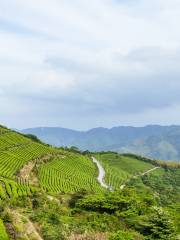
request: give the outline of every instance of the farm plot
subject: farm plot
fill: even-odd
[[[97,175],[97,171],[96,167],[91,160],[86,157],[76,154],[70,154],[59,158],[55,158],[50,162],[41,166],[39,169],[39,178],[41,186],[47,191],[56,193],[61,192],[75,192],[83,189],[91,191],[102,191],[101,187],[98,183],[96,179]]]
[[[46,154],[55,152],[55,149],[52,148],[42,144],[34,142],[27,138],[22,135],[4,128],[0,127],[0,176],[2,176],[12,178],[23,166],[25,164],[29,161],[40,157]]]
[[[104,168],[106,173],[105,178],[106,183],[111,186],[115,189],[119,189],[122,184],[123,184],[129,179],[133,176],[137,175],[146,171],[153,168],[154,166],[150,163],[138,160],[138,159],[131,157],[125,156],[115,153],[99,153],[101,154],[96,154],[95,156],[100,162]]]
[[[17,182],[10,179],[5,178],[1,177],[0,178],[0,199],[2,200],[6,200],[8,198],[17,198],[23,196],[28,196],[32,194],[35,190],[36,189],[28,184],[28,183],[20,181]]]

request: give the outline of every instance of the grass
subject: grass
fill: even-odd
[[[1,192],[5,191],[10,198],[12,190],[15,195],[21,195],[22,189],[26,189],[23,194],[30,191],[28,184],[20,183],[17,182],[17,173],[30,161],[36,159],[41,160],[35,166],[40,185],[46,191],[53,193],[66,192],[64,193],[81,191],[83,189],[88,191],[101,192],[102,188],[97,181],[97,176],[98,174],[96,166],[92,161],[92,160],[80,154],[56,149],[48,146],[39,142],[36,142],[25,136],[16,132],[0,126],[0,177],[4,179],[3,185],[3,190],[0,185]],[[147,162],[139,160],[134,156],[124,156],[114,153],[103,153],[99,154],[96,154],[96,158],[101,162],[104,167],[106,172],[105,179],[108,185],[112,186],[114,189],[118,189],[121,185],[135,175],[151,169],[153,165]],[[43,159],[48,155],[52,156],[44,161]]]
[[[2,220],[0,218],[0,239],[3,240],[9,240],[9,238],[7,234],[6,229],[4,225]]]
[[[70,152],[56,149],[35,141],[23,135],[0,126],[0,197],[3,198],[7,196],[11,197],[15,196],[24,195],[31,192],[29,186],[23,183],[17,183],[17,176],[19,171],[30,161],[35,159],[39,160],[35,167],[37,170],[40,186],[44,188],[46,191],[55,193],[64,192],[75,192],[84,189],[90,191],[102,191],[102,189],[97,181],[97,169],[90,159],[80,154]],[[50,156],[47,160],[46,156]]]
[[[19,197],[31,195],[31,193],[35,191],[35,188],[27,183],[20,180],[17,182],[13,180],[1,177],[0,178],[0,199],[4,200],[8,198],[17,198]]]
[[[130,156],[125,156],[115,153],[98,153],[100,154],[95,154],[95,157],[100,161],[106,171],[105,182],[111,186],[115,189],[119,189],[120,185],[124,184],[127,180],[129,180],[132,176],[137,175],[146,171],[154,167],[154,165],[150,163],[143,161],[138,160],[136,157]]]
[[[133,155],[121,155],[114,153],[108,153],[94,154],[106,170],[106,182],[115,189],[119,189],[120,185],[126,183],[126,187],[122,191],[116,192],[106,191],[101,187],[97,181],[98,170],[96,166],[91,159],[86,156],[70,150],[56,149],[27,138],[20,134],[2,127],[0,127],[0,204],[1,210],[0,231],[0,240],[9,240],[3,223],[9,223],[6,228],[11,231],[11,224],[19,239],[26,239],[29,231],[26,227],[30,219],[38,229],[43,239],[63,239],[87,238],[107,238],[106,233],[118,233],[111,236],[121,239],[133,230],[135,235],[138,227],[141,234],[144,230],[144,226],[151,226],[151,220],[154,209],[160,206],[171,214],[168,218],[170,221],[174,221],[174,225],[178,230],[179,224],[179,217],[178,213],[179,207],[179,186],[180,174],[179,169],[170,169],[165,166],[164,169],[159,169],[141,177],[133,178],[135,176],[148,170],[153,168],[158,163]],[[16,174],[29,162],[34,164],[32,169],[27,173],[30,177],[25,180],[19,176],[26,176],[26,171],[22,174]],[[31,177],[39,181],[31,181],[36,185],[36,189],[29,184]],[[17,220],[17,215],[21,217],[22,227]],[[52,196],[48,193],[63,193]],[[137,239],[143,239],[138,232]],[[30,195],[30,197],[20,198],[18,197]],[[32,240],[37,237],[31,235]],[[145,219],[145,225],[141,225]],[[166,239],[170,239],[168,234]],[[80,192],[83,189],[87,191]],[[11,217],[13,213],[15,218]],[[158,224],[155,230],[159,228]]]
[[[36,143],[18,133],[11,131],[5,130],[2,128],[0,128],[0,176],[11,178],[29,161],[40,157],[46,154],[56,152],[53,149],[42,144]]]
[[[39,177],[41,186],[46,190],[50,192],[75,192],[84,189],[90,191],[95,191],[97,192],[102,190],[96,179],[97,175],[97,171],[96,167],[89,158],[78,154],[69,153],[61,157],[56,157],[50,162],[41,166],[39,169]]]

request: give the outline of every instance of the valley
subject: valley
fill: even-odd
[[[136,0],[50,0],[0,0],[0,240],[180,240],[180,84],[180,32],[178,27],[180,22],[180,0],[156,0],[152,1]]]
[[[175,161],[180,161],[180,126],[176,125],[167,126],[153,125],[148,125],[144,127],[120,126],[114,127],[109,129],[100,127],[98,128],[91,129],[87,131],[80,131],[58,127],[44,127],[32,128],[21,130],[22,133],[30,133],[36,135],[40,139],[45,142],[58,147],[61,146],[65,146],[69,147],[74,146],[79,148],[80,150],[85,151],[87,150],[100,152],[101,151],[113,151],[121,153],[130,153],[145,156],[154,159],[168,160]]]
[[[0,217],[1,221],[0,228],[1,240],[8,240],[12,239],[23,240],[63,240],[70,239],[72,240],[81,239],[87,240],[126,239],[122,236],[128,236],[127,240],[141,240],[162,239],[166,238],[174,240],[178,239],[180,226],[179,221],[180,178],[180,167],[178,163],[159,161],[132,154],[121,154],[114,152],[82,152],[75,148],[53,147],[42,142],[33,135],[27,135],[14,131],[2,126],[0,128]],[[161,229],[154,234],[156,227],[156,220],[157,216],[161,220],[165,231]],[[153,219],[155,225],[151,225],[151,219]],[[166,221],[170,221],[166,226]]]

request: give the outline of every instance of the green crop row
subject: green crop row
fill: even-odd
[[[16,174],[18,170],[22,168],[24,164],[33,159],[35,159],[49,153],[54,152],[52,149],[44,145],[30,141],[28,139],[23,142],[24,141],[21,140],[25,138],[20,139],[18,134],[9,134],[13,136],[12,139],[15,139],[11,142],[15,142],[17,137],[17,145],[10,144],[10,140],[8,143],[9,135],[8,137],[9,133],[7,135],[6,133],[7,142],[8,142],[6,150],[0,150],[0,175],[3,176],[7,177],[11,177],[15,174]],[[2,140],[0,137],[0,149],[1,149],[2,145],[4,148],[5,141],[1,141]]]
[[[41,186],[46,190],[50,192],[75,192],[80,190],[85,189],[89,191],[102,191],[101,187],[97,181],[97,169],[95,165],[90,159],[82,155],[69,152],[49,147],[40,143],[34,142],[27,138],[22,135],[4,128],[0,127],[1,132],[0,133],[0,175],[4,179],[15,179],[15,177],[21,168],[30,161],[36,159],[40,159],[47,155],[51,155],[51,159],[46,163],[40,164],[38,174]],[[30,193],[28,184],[19,183],[19,186],[13,182],[6,181],[1,181],[0,188],[0,196],[3,200],[8,195],[9,197],[14,196],[16,197],[22,194],[26,193]],[[44,161],[47,159],[44,157]]]
[[[119,189],[121,185],[125,184],[131,177],[135,176],[144,172],[154,167],[154,165],[148,162],[142,161],[140,161],[134,157],[126,156],[121,155],[116,153],[100,153],[95,155],[96,159],[97,158],[104,168],[106,173],[105,178],[105,182],[109,185],[115,189]]]
[[[83,189],[91,191],[102,191],[102,189],[98,183],[96,179],[97,175],[97,171],[95,166],[90,159],[80,155],[76,154],[71,154],[57,158],[46,164],[42,165],[39,169],[39,177],[41,186],[46,190],[50,192],[75,192]]]
[[[5,200],[8,198],[17,198],[23,196],[28,196],[32,194],[35,190],[35,188],[26,183],[19,183],[12,180],[0,177],[0,199]]]
[[[9,132],[10,132],[10,130],[1,125],[0,126],[0,136]]]
[[[10,149],[8,148],[13,148],[13,147],[22,145],[27,144],[31,142],[29,139],[22,136],[21,135],[14,132],[8,132],[5,134],[0,135],[0,149],[1,151],[6,150]]]

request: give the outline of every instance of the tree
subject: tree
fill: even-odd
[[[141,226],[143,228],[140,230],[143,235],[147,237],[144,239],[151,240],[171,240],[175,240],[175,229],[172,221],[169,215],[164,211],[160,208],[156,208],[153,214],[152,214],[147,218]]]

